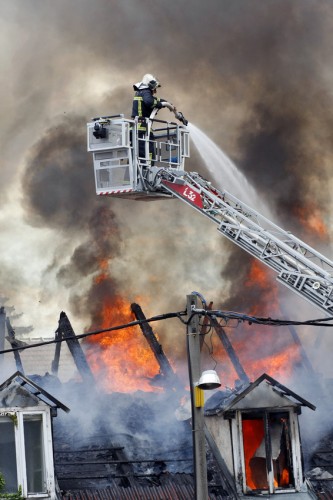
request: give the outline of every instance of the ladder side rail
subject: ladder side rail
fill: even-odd
[[[302,271],[306,271],[313,274],[318,274],[324,279],[331,279],[331,274],[315,263],[311,261],[274,235],[268,233],[268,231],[254,225],[253,222],[249,222],[245,217],[238,216],[239,214],[231,210],[222,210],[218,213],[220,220],[215,214],[215,217],[211,217],[219,226],[218,230],[227,236],[232,240],[236,242],[244,237],[250,246],[257,249],[258,255],[257,256],[264,260],[275,260],[281,258],[285,259],[292,267]],[[204,209],[203,213],[208,213]]]
[[[241,224],[234,218],[236,214],[230,207],[229,211],[223,210],[223,216],[224,218],[222,222],[216,215],[212,215],[209,210],[201,209],[180,195],[170,190],[176,196],[190,205],[209,218],[219,226],[218,230],[226,236],[231,241],[235,243],[257,258],[261,260],[278,272],[282,271],[286,271],[290,272],[295,271],[301,272],[310,271],[306,265],[301,268],[296,258],[288,262],[287,258],[290,250],[288,246],[287,256],[282,253],[277,255],[265,254],[264,249],[269,246],[270,242],[268,233],[263,233],[260,227],[249,228]],[[312,276],[316,278],[318,274],[313,271]],[[318,267],[317,271],[322,274],[322,270]]]
[[[206,202],[206,208],[198,206],[190,200],[186,198],[176,191],[164,184],[171,193],[209,218],[218,225],[218,230],[229,239],[278,273],[277,280],[296,292],[328,314],[333,314],[333,278],[329,273],[277,238],[251,220],[247,219],[245,215],[232,207],[215,195],[201,187],[200,194],[203,206]],[[277,255],[270,254],[267,250],[273,242],[277,250]],[[196,183],[191,184],[190,179],[186,178],[185,185],[195,189]],[[214,207],[215,212],[213,215],[211,207]]]
[[[318,306],[327,313],[333,314],[333,286],[332,277],[328,280],[326,276],[324,278],[320,275],[302,265],[298,264],[297,259],[293,259],[290,255],[270,255],[266,256],[260,253],[260,248],[253,245],[250,240],[244,239],[244,231],[241,238],[234,238],[219,228],[220,231],[229,239],[278,273],[277,280],[307,299],[313,304]]]
[[[247,221],[254,219],[257,224],[265,230],[271,233],[273,237],[275,232],[280,243],[285,238],[284,242],[290,246],[292,245],[294,249],[298,248],[304,255],[308,253],[307,258],[316,258],[324,264],[328,266],[333,272],[333,262],[305,243],[290,232],[284,230],[271,221],[248,206],[226,191],[220,191],[217,189],[212,187],[210,182],[201,179],[201,182],[198,181],[199,174],[191,173],[187,177],[192,180],[190,181],[195,183],[200,190],[203,188],[209,192],[213,189],[212,195],[218,192],[217,198],[222,200],[229,206],[231,206],[245,215]]]
[[[269,242],[269,239],[265,239],[259,236],[262,234],[261,228],[256,227],[251,229],[247,234],[246,230],[249,229],[245,226],[241,226],[239,222],[235,218],[236,212],[227,206],[223,206],[223,211],[219,207],[220,203],[214,203],[214,209],[212,214],[209,208],[206,209],[195,206],[191,201],[175,192],[171,188],[170,191],[171,192],[180,199],[194,208],[209,218],[219,226],[218,230],[224,234],[227,238],[246,250],[256,257],[262,259],[263,249],[265,245]],[[274,265],[273,268],[279,271],[284,268]],[[217,215],[220,211],[219,215],[223,212],[223,222]],[[263,243],[260,247],[256,244],[254,244],[254,241]],[[224,226],[226,230],[222,230]],[[285,268],[290,270],[290,267]]]
[[[288,288],[313,305],[317,306],[322,311],[329,317],[333,316],[333,302],[331,296],[326,296],[323,294],[315,293],[312,287],[306,286],[301,287],[303,288],[297,288],[291,283],[287,280],[283,279],[279,276],[277,276],[276,280]]]
[[[311,261],[301,253],[280,241],[276,236],[268,234],[267,230],[263,231],[260,227],[254,227],[253,222],[250,222],[251,227],[247,235],[249,237],[240,242],[240,238],[247,234],[247,225],[243,223],[249,221],[237,212],[231,211],[231,216],[229,211],[229,217],[226,217],[226,212],[223,210],[223,221],[218,229],[227,237],[274,269],[279,272],[287,271],[290,275],[294,268],[298,274],[307,274],[315,279],[310,284],[318,289],[321,284],[328,288],[326,294],[330,296],[333,282],[331,274],[321,267]],[[319,262],[321,265],[324,259],[331,267],[332,263],[322,256],[317,252],[320,257]],[[241,216],[243,224],[236,220]],[[228,218],[231,223],[227,224],[225,219]],[[215,218],[215,222],[218,223],[218,218]],[[282,280],[284,275],[279,275]],[[260,254],[260,248],[264,249]]]
[[[244,229],[253,230],[253,237],[257,233],[258,237],[261,237],[263,241],[272,241],[279,249],[295,258],[305,266],[321,274],[321,272],[323,277],[332,278],[332,274],[323,269],[322,265],[325,264],[333,271],[333,262],[297,238],[291,233],[283,230],[278,226],[248,207],[226,192],[221,193],[224,197],[217,196],[201,185],[200,191],[204,204],[209,205],[203,208],[204,213],[212,210],[216,214],[211,219],[218,221],[216,215],[220,215],[221,219],[220,223],[224,224],[226,219]],[[279,237],[268,229],[261,226],[259,221],[266,221],[269,228],[270,224],[280,235]],[[312,260],[297,248],[300,248],[308,251],[312,258],[318,259],[318,263],[312,262]],[[228,203],[229,195],[231,199],[237,200],[237,210]],[[191,184],[192,179],[190,175],[186,175],[187,181]],[[254,221],[249,214],[255,217]],[[285,240],[281,239],[282,236],[286,238]]]

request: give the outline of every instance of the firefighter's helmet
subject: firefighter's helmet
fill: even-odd
[[[142,84],[148,87],[152,90],[155,90],[156,88],[161,86],[160,83],[156,77],[151,74],[146,74],[143,76],[142,83]]]

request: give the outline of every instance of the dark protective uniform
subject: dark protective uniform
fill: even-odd
[[[134,84],[134,89],[136,92],[133,100],[132,113],[132,118],[139,117],[138,124],[139,150],[139,157],[144,159],[145,155],[145,144],[144,140],[147,130],[146,118],[150,117],[151,113],[155,108],[159,109],[163,107],[162,103],[166,101],[165,100],[154,96],[150,88],[138,89]],[[150,133],[149,140],[149,154],[151,159],[154,158],[154,145],[153,143],[154,137],[152,133]]]
[[[149,88],[145,88],[141,90],[134,86],[135,90],[137,90],[133,100],[132,113],[132,118],[138,117],[149,118],[151,113],[155,107],[159,109],[163,107],[162,104],[166,100],[155,97],[152,92]]]

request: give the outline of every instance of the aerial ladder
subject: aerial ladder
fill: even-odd
[[[196,172],[185,172],[185,159],[189,157],[189,133],[186,120],[180,112],[176,117],[182,123],[158,120],[154,112],[147,121],[147,134],[143,138],[138,132],[138,119],[127,119],[122,115],[99,117],[92,119],[87,125],[87,135],[88,149],[93,154],[96,194],[100,196],[107,196],[138,200],[150,200],[168,198],[178,198],[215,223],[220,233],[276,272],[278,281],[295,292],[329,316],[333,316],[333,262],[289,232],[284,230],[226,191],[217,188]],[[139,152],[144,150],[144,155],[140,156]]]

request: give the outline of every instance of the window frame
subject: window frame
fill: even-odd
[[[266,458],[271,460],[271,472],[267,474],[268,490],[260,490],[264,494],[270,495],[271,494],[290,493],[300,491],[302,482],[302,465],[300,439],[298,422],[298,418],[294,408],[285,408],[267,408],[243,410],[237,411],[236,425],[235,429],[238,435],[237,446],[234,440],[234,445],[238,452],[234,456],[234,460],[238,454],[239,464],[235,463],[235,469],[241,471],[242,483],[242,490],[244,494],[249,494],[250,492],[247,486],[246,474],[245,457],[243,442],[243,428],[242,423],[243,419],[243,415],[257,413],[262,416],[264,422],[267,422],[267,417],[269,414],[280,413],[288,413],[289,418],[290,438],[291,446],[292,464],[294,479],[294,487],[290,488],[276,488],[274,485],[274,479],[272,463],[272,456]]]
[[[6,412],[0,411],[0,418],[7,416],[11,417],[16,416],[16,421],[14,424],[15,444],[16,456],[17,478],[18,488],[21,487],[22,491],[22,496],[28,499],[37,498],[35,499],[50,498],[55,498],[55,490],[54,467],[53,456],[52,427],[51,417],[49,408],[26,407],[21,409],[13,408],[7,408]],[[42,416],[42,444],[43,456],[44,478],[45,491],[38,493],[28,492],[28,487],[26,461],[24,427],[24,416]]]

